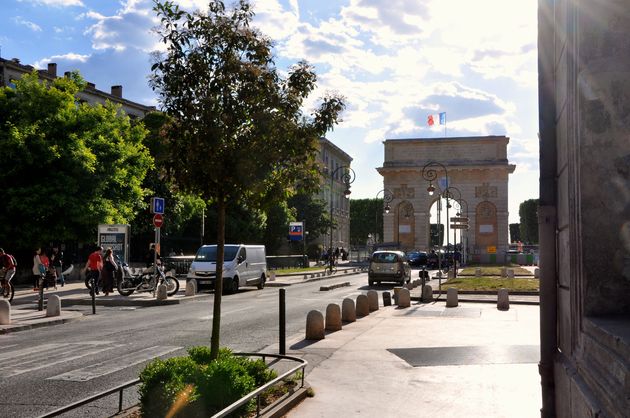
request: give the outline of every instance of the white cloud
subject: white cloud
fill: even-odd
[[[86,63],[90,59],[91,55],[86,55],[78,54],[70,52],[65,54],[59,55],[54,55],[49,57],[43,58],[35,62],[34,65],[37,68],[46,68],[48,63],[54,62],[59,63],[59,61],[67,62],[71,62]]]
[[[17,16],[13,18],[13,20],[16,24],[24,26],[35,32],[41,32],[42,28],[38,25],[32,22],[28,21],[24,19],[20,16]]]

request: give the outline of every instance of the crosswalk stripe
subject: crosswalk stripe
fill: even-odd
[[[118,357],[114,360],[110,360],[105,362],[96,363],[89,366],[71,371],[55,376],[48,378],[48,380],[60,380],[80,382],[88,381],[98,377],[113,373],[137,364],[144,362],[180,349],[183,347],[171,346],[153,346],[139,351]]]
[[[117,344],[112,344],[108,342],[89,342],[87,343],[72,343],[46,344],[22,350],[6,353],[6,359],[0,363],[0,378],[5,377],[10,377],[37,370],[55,365],[116,348],[122,346]]]

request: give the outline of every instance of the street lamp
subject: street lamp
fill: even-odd
[[[330,173],[330,245],[328,253],[328,257],[330,273],[332,274],[334,263],[332,251],[333,245],[333,229],[334,225],[333,218],[333,206],[334,184],[334,180],[337,174],[341,170],[340,180],[345,185],[345,189],[343,192],[345,198],[351,193],[350,186],[354,181],[356,176],[354,171],[348,166],[342,166],[344,165],[338,167]]]
[[[459,203],[461,199],[461,191],[457,188],[453,186],[449,186],[444,190],[444,194],[448,200],[448,197],[455,201]],[[455,255],[455,249],[457,240],[456,239],[456,233],[457,229],[453,225],[453,231],[454,235],[453,236],[454,240],[453,257],[452,255],[453,261],[453,277],[456,278],[457,276],[457,261]],[[453,197],[453,192],[457,193],[458,198]],[[447,204],[447,211],[450,206],[450,204]],[[461,211],[461,203],[459,209]],[[450,219],[446,219],[450,223]],[[448,218],[448,213],[446,217]],[[461,238],[461,232],[460,235]]]
[[[448,188],[449,182],[447,169],[443,164],[433,161],[431,161],[424,166],[422,172],[422,177],[430,183],[427,189],[429,196],[433,196],[436,189],[434,181],[438,187],[440,186],[437,184],[438,174],[439,169],[444,172],[444,176],[446,180],[445,184],[445,188]],[[448,210],[450,206],[448,194],[444,195],[441,194],[438,201],[438,236],[440,236],[441,220],[440,221],[441,203],[442,196],[446,199],[446,213],[447,221],[446,228],[447,250],[447,256],[449,245]],[[439,253],[438,256],[438,269],[441,270],[441,258]],[[443,244],[440,241],[440,246]]]
[[[383,203],[384,205],[383,209],[386,214],[389,214],[391,208],[389,204],[393,201],[394,197],[393,193],[388,189],[383,189],[378,192],[377,191],[376,200],[382,192],[383,194]],[[375,224],[375,229],[379,230],[378,229],[378,210],[376,211]],[[374,239],[376,240],[377,232],[375,231],[374,235]]]

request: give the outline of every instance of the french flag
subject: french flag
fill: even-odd
[[[428,126],[434,126],[439,120],[439,125],[445,125],[446,123],[446,112],[440,112],[442,113],[428,115],[427,122]]]

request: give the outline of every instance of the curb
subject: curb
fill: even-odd
[[[172,305],[176,305],[210,297],[210,294],[199,294],[194,296],[186,296],[179,298],[169,298],[160,301],[156,299],[103,299],[95,298],[95,305],[100,306],[137,306],[146,307]],[[66,307],[76,305],[84,306],[93,304],[91,298],[62,298],[61,301],[62,307]]]
[[[495,300],[485,299],[481,299],[463,298],[458,298],[458,302],[479,303],[495,304],[498,302]],[[540,302],[538,301],[516,300],[510,299],[509,303],[516,305],[540,305]],[[420,303],[422,302],[422,297],[411,296],[410,300]],[[444,298],[439,300],[442,301],[446,301],[446,292],[443,293]],[[430,303],[437,302],[438,299],[434,299],[429,302],[425,303]]]
[[[58,325],[75,321],[81,320],[85,316],[82,315],[74,317],[66,318],[55,319],[57,320],[43,321],[38,323],[21,325],[9,325],[10,328],[0,328],[0,335],[9,333],[22,331],[54,325]]]
[[[309,384],[305,381],[304,386],[293,392],[288,393],[283,399],[276,402],[276,404],[272,405],[270,411],[263,410],[260,415],[261,417],[270,418],[280,418],[286,416],[287,413],[308,397],[308,392],[311,388]]]
[[[350,272],[346,272],[346,270],[338,271],[335,275],[312,278],[293,283],[289,282],[278,281],[274,282],[266,282],[265,286],[272,287],[281,287],[290,286],[294,284],[299,284],[313,282],[317,281],[337,278],[345,276],[364,273],[365,271],[362,270]],[[285,276],[275,276],[278,277],[287,277]],[[304,276],[301,273],[300,276]]]
[[[341,282],[343,283],[338,283],[327,286],[322,286],[320,287],[320,291],[327,291],[342,287],[350,286],[350,282]]]

